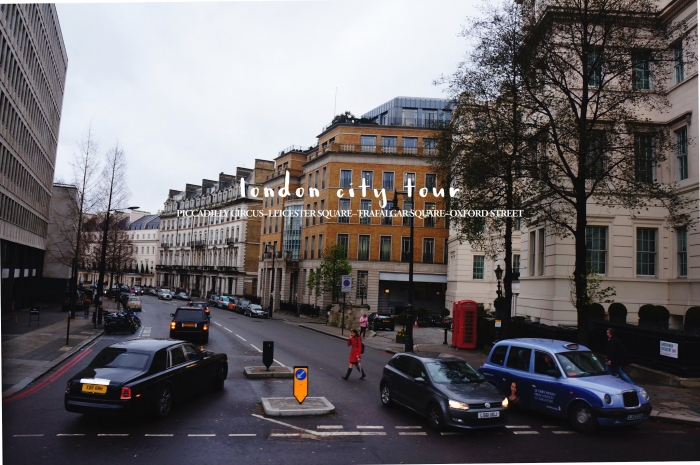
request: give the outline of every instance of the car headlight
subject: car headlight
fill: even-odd
[[[643,388],[640,392],[641,396],[646,400],[649,400],[649,396],[646,390],[644,389]]]
[[[605,394],[604,396],[604,400],[606,404],[611,404],[612,400],[610,395],[609,394]]]
[[[468,404],[454,400],[450,399],[448,403],[450,408],[452,409],[461,410],[468,410],[469,408]]]
[[[502,404],[503,408],[507,408],[509,404],[508,398],[506,396],[502,402]]]

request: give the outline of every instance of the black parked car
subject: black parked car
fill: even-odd
[[[210,386],[215,390],[223,389],[228,370],[227,354],[201,350],[192,344],[180,341],[141,339],[117,343],[103,349],[88,366],[70,379],[67,383],[64,398],[65,409],[70,412],[115,414],[122,413],[152,412],[158,419],[168,415],[174,402],[182,400]]]
[[[184,339],[186,340],[197,339],[204,343],[208,342],[209,336],[210,315],[205,312],[203,308],[194,307],[179,307],[174,314],[169,314],[173,319],[170,325],[170,339]]]
[[[391,315],[382,314],[374,313],[370,313],[368,320],[368,325],[370,330],[377,331],[381,329],[386,329],[392,331],[395,329],[395,324],[394,320]]]
[[[251,301],[246,299],[240,299],[237,305],[235,306],[234,311],[237,313],[241,314],[245,314],[246,309],[251,305]]]
[[[469,429],[502,427],[506,424],[508,400],[478,372],[462,359],[455,357],[441,357],[437,354],[412,354],[404,353],[395,355],[384,368],[380,386],[380,394],[382,405],[388,406],[394,403],[400,404],[427,417],[429,425],[434,430],[441,430],[448,426]]]
[[[207,304],[211,307],[218,307],[219,296],[214,294],[212,294],[209,298]]]

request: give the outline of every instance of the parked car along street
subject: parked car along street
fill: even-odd
[[[507,422],[508,399],[503,395],[465,361],[456,357],[441,357],[437,354],[404,354],[395,354],[384,368],[380,386],[380,395],[382,404],[387,407],[395,403],[413,410],[427,418],[429,427],[437,431],[450,427],[473,429],[503,427]]]
[[[142,311],[142,304],[140,298],[136,296],[132,296],[128,298],[127,307],[127,309],[131,311],[138,311],[138,312]]]
[[[377,331],[383,329],[394,331],[395,329],[395,324],[394,320],[391,315],[375,313],[370,313],[368,321],[369,319],[368,325],[370,330]]]
[[[173,297],[169,290],[167,290],[161,289],[158,293],[158,299],[161,300],[172,300]]]
[[[264,310],[262,306],[257,304],[251,304],[245,308],[245,316],[254,317],[268,318],[268,311]]]
[[[64,397],[64,406],[67,411],[88,414],[151,413],[161,419],[169,414],[174,403],[183,400],[189,395],[194,395],[206,388],[223,389],[228,370],[228,355],[199,349],[194,345],[180,341],[144,339],[117,343],[103,349],[86,368],[75,375],[67,382]]]
[[[642,387],[629,384],[607,373],[603,363],[587,347],[563,341],[530,338],[526,339],[508,339],[494,345],[487,361],[479,370],[500,392],[509,396],[517,405],[562,418],[567,418],[575,431],[586,433],[592,432],[599,426],[615,426],[636,425],[648,419],[652,409],[648,394]]]

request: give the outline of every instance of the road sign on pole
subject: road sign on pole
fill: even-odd
[[[301,405],[305,399],[308,395],[308,366],[295,366],[293,369],[294,376],[293,383],[293,395]]]
[[[350,275],[343,275],[341,279],[341,292],[344,293],[350,293],[351,291],[352,276]]]

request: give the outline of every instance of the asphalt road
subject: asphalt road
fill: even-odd
[[[212,329],[207,349],[229,354],[229,375],[223,392],[210,392],[177,406],[166,420],[101,418],[68,413],[63,408],[63,391],[68,378],[88,364],[100,349],[117,341],[135,337],[129,334],[104,336],[46,376],[53,381],[41,389],[11,397],[3,403],[3,461],[7,464],[150,464],[262,464],[435,463],[641,461],[673,461],[696,460],[700,457],[700,429],[649,421],[633,429],[600,430],[594,435],[577,435],[562,421],[528,412],[512,411],[508,428],[502,431],[436,433],[428,430],[422,417],[399,408],[384,409],[380,404],[378,384],[382,368],[391,355],[368,349],[362,357],[367,379],[360,381],[356,370],[348,382],[339,379],[346,371],[349,349],[343,341],[278,320],[254,319],[213,308]],[[305,365],[309,367],[309,396],[325,396],[336,408],[336,414],[319,417],[265,417],[259,402],[261,397],[292,396],[291,380],[247,380],[243,375],[243,366],[262,366],[261,348],[263,340],[275,341],[275,362],[286,366]],[[155,297],[143,297],[142,327],[135,336],[168,338],[169,316],[181,302],[158,301]],[[359,435],[313,437],[304,430],[363,433]]]

